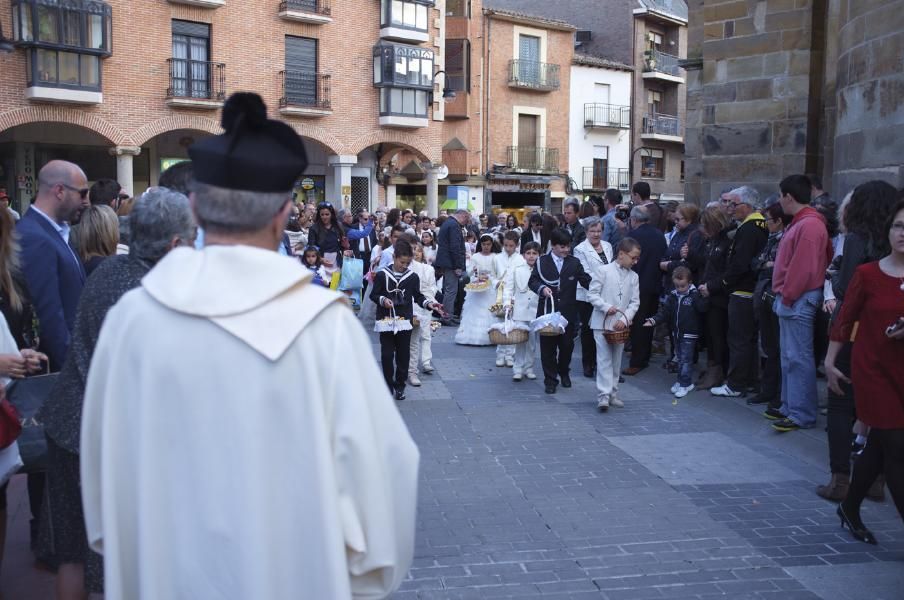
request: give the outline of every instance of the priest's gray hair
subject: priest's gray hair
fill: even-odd
[[[162,187],[151,187],[135,201],[128,218],[130,237],[129,251],[132,256],[155,263],[161,259],[170,248],[173,239],[177,237],[186,242],[194,240],[196,228],[188,199],[184,194]]]
[[[758,210],[763,207],[757,190],[749,186],[742,186],[732,190],[727,194],[730,196],[737,197],[741,203],[748,205],[754,210]]]
[[[290,199],[290,192],[264,192],[233,190],[202,183],[195,182],[192,189],[194,196],[194,208],[198,223],[207,232],[223,235],[245,234],[259,231],[268,225]]]

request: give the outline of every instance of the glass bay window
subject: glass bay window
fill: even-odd
[[[434,53],[426,48],[384,42],[374,47],[374,86],[380,89],[380,116],[406,116],[426,119],[429,102],[429,97],[433,87]]]
[[[381,0],[381,28],[392,27],[417,30],[427,33],[429,18],[428,12],[435,4],[435,0]]]

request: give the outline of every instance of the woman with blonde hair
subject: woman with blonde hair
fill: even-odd
[[[93,205],[84,211],[77,229],[77,234],[74,246],[85,267],[86,275],[90,275],[105,258],[116,254],[119,237],[119,220],[112,208],[106,205]]]

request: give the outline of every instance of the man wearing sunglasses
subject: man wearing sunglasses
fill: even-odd
[[[31,205],[16,225],[20,237],[22,270],[28,292],[40,323],[39,350],[48,356],[50,372],[57,372],[62,368],[70,343],[70,336],[75,320],[77,306],[86,276],[81,262],[69,244],[70,225],[77,223],[83,210],[88,207],[88,185],[85,173],[74,163],[55,160],[46,164],[39,172],[37,194]],[[28,488],[32,515],[31,526],[32,541],[36,540],[44,483],[44,474],[29,474]]]

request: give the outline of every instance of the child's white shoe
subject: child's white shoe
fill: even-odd
[[[686,387],[679,386],[677,390],[674,392],[675,398],[681,398],[685,397],[689,393],[694,390],[695,386],[692,384]]]
[[[513,381],[520,382],[522,379],[522,374],[520,373],[514,373],[512,377]]]
[[[610,406],[618,408],[622,408],[625,406],[624,405],[623,401],[613,394],[610,398],[609,401]]]
[[[524,374],[528,380],[533,380],[537,379],[537,377],[533,371],[528,371]]]
[[[504,367],[505,365],[505,361],[504,357],[500,356],[498,356],[495,363],[496,367]]]
[[[670,390],[672,394],[676,394],[677,392],[681,387],[680,383],[676,382],[672,385]]]

